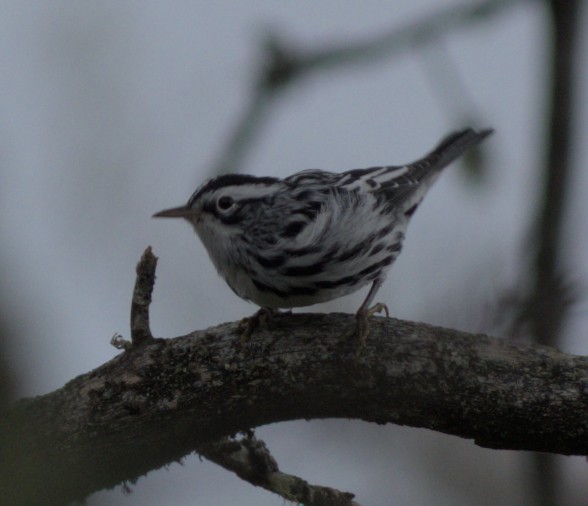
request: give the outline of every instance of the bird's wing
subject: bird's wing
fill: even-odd
[[[356,188],[360,191],[372,192],[384,198],[390,207],[398,206],[410,208],[422,198],[444,168],[470,148],[492,133],[491,129],[478,131],[469,129],[452,133],[445,138],[426,156],[412,163],[401,166],[393,166],[375,167],[348,171],[342,174],[339,183],[341,187],[349,189]]]

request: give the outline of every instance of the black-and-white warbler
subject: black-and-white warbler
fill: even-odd
[[[449,135],[430,153],[422,159],[408,165],[375,167],[336,173],[319,170],[304,170],[284,179],[235,174],[222,175],[208,180],[195,191],[186,205],[157,212],[154,217],[181,217],[190,222],[206,248],[218,272],[237,295],[268,310],[306,306],[331,300],[353,292],[371,283],[369,293],[357,313],[357,334],[362,344],[368,334],[370,315],[388,309],[382,304],[370,306],[390,267],[400,253],[408,222],[426,193],[444,167],[489,135],[492,131],[467,129]]]

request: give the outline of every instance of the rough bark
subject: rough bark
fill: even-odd
[[[53,393],[17,403],[5,421],[12,436],[11,459],[42,462],[38,477],[28,477],[28,490],[34,498],[34,484],[41,486],[43,504],[58,503],[135,478],[198,449],[200,445],[264,424],[287,420],[344,417],[379,423],[392,423],[432,429],[474,440],[479,445],[491,448],[530,450],[567,454],[588,454],[588,358],[570,356],[540,345],[514,345],[499,339],[392,319],[374,318],[367,347],[357,359],[354,344],[341,342],[341,337],[354,321],[352,316],[343,314],[285,314],[274,317],[267,328],[259,331],[244,352],[239,343],[237,323],[229,323],[173,339],[152,339],[127,350],[95,370],[78,377]]]

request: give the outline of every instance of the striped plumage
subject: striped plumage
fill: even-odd
[[[337,173],[315,170],[301,171],[284,179],[231,174],[210,179],[197,189],[185,206],[166,210],[154,215],[161,217],[183,217],[191,223],[205,246],[217,270],[237,295],[264,308],[288,308],[305,306],[334,299],[353,292],[372,282],[372,288],[360,311],[365,313],[391,265],[400,253],[408,222],[427,191],[444,167],[490,134],[491,130],[477,131],[468,129],[448,136],[425,158],[408,165],[366,168]]]

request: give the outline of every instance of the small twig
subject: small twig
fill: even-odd
[[[157,257],[153,255],[151,246],[148,246],[144,252],[136,268],[137,275],[132,300],[130,321],[132,345],[136,346],[153,339],[150,329],[149,320],[149,311],[155,279],[155,272],[157,264]]]
[[[278,465],[263,441],[256,438],[253,434],[249,433],[239,439],[226,437],[199,447],[198,452],[207,459],[234,473],[242,479],[279,495],[286,500],[303,504],[307,506],[358,506],[352,493],[344,492],[328,487],[312,485],[299,477],[279,471]]]

